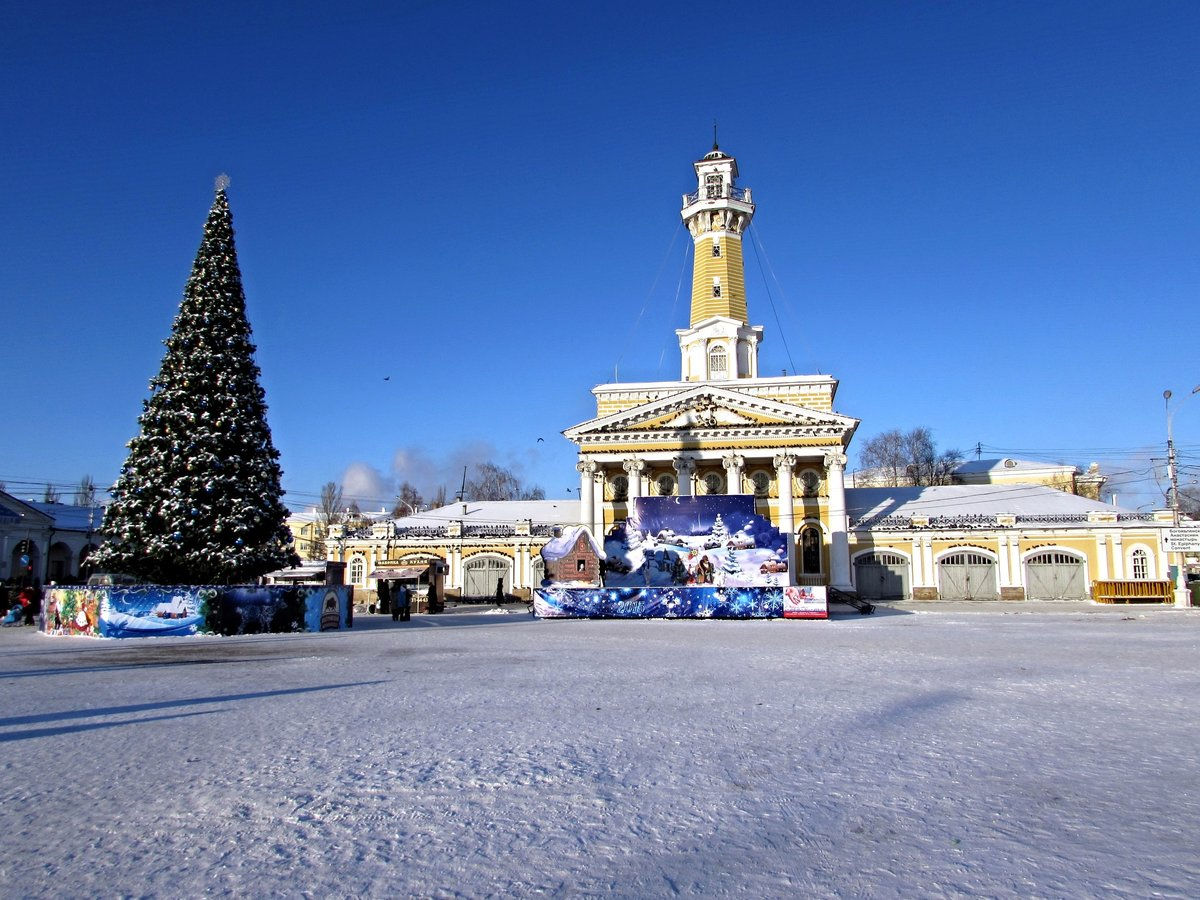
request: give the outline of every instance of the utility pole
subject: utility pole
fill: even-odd
[[[1164,390],[1163,394],[1167,425],[1167,457],[1169,488],[1169,504],[1172,514],[1172,527],[1177,530],[1180,525],[1180,512],[1176,455],[1173,439],[1173,418],[1180,405],[1200,390],[1200,385],[1196,385],[1186,397],[1176,405],[1175,411],[1170,409],[1171,390]],[[1175,606],[1180,607],[1187,607],[1191,606],[1185,571],[1186,559],[1184,552],[1176,552],[1175,593]]]

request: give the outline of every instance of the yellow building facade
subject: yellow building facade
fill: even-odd
[[[847,487],[848,450],[860,421],[836,409],[838,380],[825,374],[761,377],[758,356],[765,329],[750,323],[741,243],[756,210],[751,191],[738,185],[737,160],[715,147],[694,165],[697,190],[684,195],[680,215],[694,242],[692,293],[688,327],[676,331],[680,353],[679,380],[604,384],[593,387],[596,415],[562,432],[576,447],[580,499],[458,504],[333,535],[327,543],[328,558],[346,562],[348,581],[370,591],[388,573],[438,560],[447,564],[446,588],[468,596],[494,596],[498,582],[504,593],[528,594],[544,577],[539,549],[565,527],[582,524],[598,537],[631,515],[637,497],[752,494],[757,511],[788,537],[791,584],[823,585],[868,599],[1083,599],[1096,596],[1169,598],[1168,559],[1162,548],[1170,514],[1121,510],[1062,487],[1063,467],[1014,473],[1014,465],[976,474],[977,483],[932,487]],[[1088,470],[1097,495],[1103,476]]]

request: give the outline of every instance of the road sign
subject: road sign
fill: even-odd
[[[1163,549],[1167,552],[1178,552],[1193,553],[1200,552],[1200,527],[1191,526],[1167,529],[1163,542]]]

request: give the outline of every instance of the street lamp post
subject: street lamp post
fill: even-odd
[[[1175,409],[1171,409],[1170,402],[1172,395],[1172,390],[1164,390],[1163,394],[1167,428],[1167,460],[1170,497],[1169,501],[1172,514],[1172,526],[1177,529],[1180,524],[1180,510],[1176,454],[1173,438],[1173,419],[1182,403],[1200,391],[1200,385],[1196,385],[1184,399],[1176,403]],[[1180,607],[1190,607],[1190,594],[1187,587],[1185,569],[1185,556],[1183,552],[1177,552],[1177,561],[1175,577],[1175,606]]]

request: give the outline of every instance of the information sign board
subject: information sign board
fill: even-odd
[[[1193,553],[1200,552],[1200,527],[1193,526],[1167,529],[1163,542],[1163,549],[1167,552],[1178,552]]]

